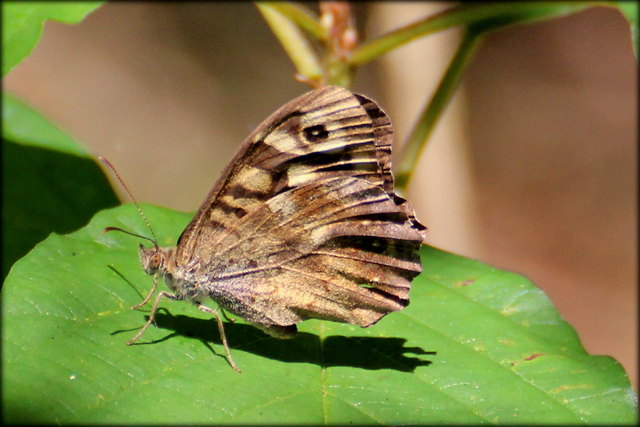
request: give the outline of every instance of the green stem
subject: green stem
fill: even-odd
[[[295,23],[282,13],[269,2],[256,2],[255,4],[265,20],[280,42],[297,69],[298,74],[309,80],[321,80],[323,75],[322,68],[318,59],[311,45]]]
[[[476,47],[481,39],[482,32],[467,31],[464,36],[457,51],[450,63],[448,68],[426,108],[422,112],[418,121],[414,127],[404,147],[399,160],[396,177],[396,186],[400,191],[405,190],[422,151],[426,146],[435,124],[448,104],[460,81],[466,65]]]
[[[255,3],[265,5],[277,11],[288,18],[313,37],[318,40],[323,41],[328,38],[326,31],[322,25],[320,25],[318,18],[313,12],[304,6],[288,2],[283,2],[279,1],[275,2],[270,2],[260,1]]]
[[[508,25],[513,25],[561,16],[577,12],[589,7],[608,4],[605,2],[506,2],[485,4],[479,3],[462,5],[453,7],[435,15],[430,16],[388,33],[363,44],[353,53],[350,62],[352,66],[359,66],[378,58],[383,54],[415,39],[435,32],[462,25],[474,26],[485,30],[501,28]]]
[[[346,62],[340,58],[336,58],[332,56],[327,58],[328,65],[327,70],[327,83],[331,85],[335,85],[340,86],[347,88],[351,86],[353,70],[351,66]]]

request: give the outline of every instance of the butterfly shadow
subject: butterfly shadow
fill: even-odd
[[[431,365],[431,361],[419,357],[421,356],[436,356],[436,351],[426,351],[419,347],[405,347],[406,339],[391,337],[361,337],[329,336],[322,339],[317,335],[300,331],[295,338],[284,340],[270,337],[251,325],[225,322],[225,332],[231,349],[248,352],[264,357],[288,363],[302,363],[315,364],[323,368],[343,366],[372,370],[389,369],[405,372],[413,372],[417,367]],[[223,351],[212,347],[211,343],[222,345],[214,320],[195,318],[183,315],[173,315],[161,308],[155,315],[155,323],[158,328],[174,331],[163,338],[152,341],[144,341],[144,336],[135,345],[155,344],[168,340],[177,335],[195,338],[201,341],[215,354],[224,358]],[[112,334],[117,334],[127,331],[121,330]]]

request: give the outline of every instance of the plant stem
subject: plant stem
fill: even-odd
[[[313,12],[304,6],[288,2],[277,1],[273,2],[258,1],[255,5],[265,5],[277,11],[288,18],[313,37],[322,41],[327,39],[327,33],[323,26],[319,23],[318,18]]]
[[[287,16],[269,2],[255,2],[256,6],[280,42],[297,69],[298,74],[308,81],[315,81],[322,80],[323,76],[322,68],[316,54],[306,38],[295,23]]]
[[[461,25],[475,26],[479,28],[483,27],[486,31],[507,26],[567,15],[591,7],[602,4],[607,2],[506,2],[482,4],[483,3],[464,4],[450,8],[440,13],[427,17],[388,33],[361,45],[352,55],[350,62],[352,66],[360,66],[377,58],[389,51],[420,37],[439,31]]]
[[[466,65],[481,38],[482,32],[467,31],[464,36],[457,51],[451,61],[448,68],[426,108],[422,112],[420,117],[409,136],[405,144],[399,159],[395,186],[401,190],[405,190],[422,151],[426,146],[435,124],[448,104],[460,81]]]

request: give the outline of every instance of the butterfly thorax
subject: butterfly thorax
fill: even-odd
[[[150,248],[146,248],[140,245],[140,258],[142,266],[145,272],[150,275],[160,275],[164,280],[169,289],[175,292],[180,299],[187,300],[194,302],[200,302],[205,298],[210,295],[206,292],[198,281],[191,277],[192,268],[186,267],[178,267],[176,261],[176,247],[166,247],[164,248],[155,246]]]

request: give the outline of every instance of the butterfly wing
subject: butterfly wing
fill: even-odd
[[[413,211],[406,201],[394,195],[390,162],[392,129],[388,118],[375,103],[366,98],[339,87],[328,86],[306,93],[283,106],[262,123],[247,139],[225,169],[194,217],[179,239],[176,256],[177,265],[185,265],[206,255],[217,244],[234,222],[258,208],[267,200],[291,188],[337,177],[359,177],[383,188],[412,219],[412,226],[420,230],[425,228],[413,218]]]
[[[179,239],[175,258],[178,278],[197,284],[220,304],[251,322],[266,327],[292,325],[306,318],[319,318],[368,326],[389,312],[401,309],[407,304],[410,282],[421,270],[418,254],[425,228],[415,218],[410,203],[394,194],[390,163],[392,130],[388,118],[372,100],[338,87],[325,87],[307,93],[285,105],[268,118],[242,145]]]
[[[316,318],[369,326],[389,312],[399,310],[408,304],[410,282],[422,270],[417,250],[422,239],[419,231],[411,227],[409,218],[380,187],[360,178],[335,178],[317,182],[280,193],[235,223],[206,260],[207,273],[201,280],[215,289],[213,297],[224,307],[253,323],[265,326],[287,326],[308,318]]]

